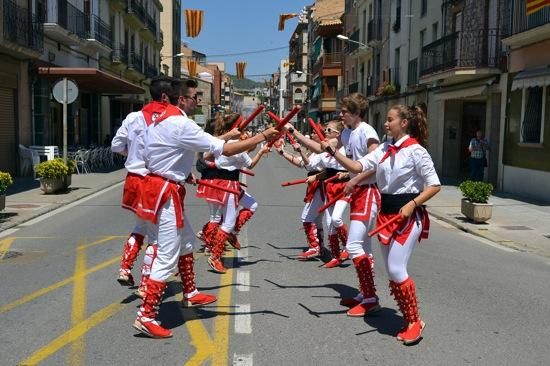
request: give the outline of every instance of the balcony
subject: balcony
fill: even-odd
[[[497,29],[490,29],[488,30],[477,30],[465,32],[456,32],[446,36],[422,48],[420,75],[420,83],[429,83],[439,79],[451,79],[448,81],[467,81],[482,75],[495,74],[500,73],[499,67],[501,58],[500,43],[500,35]]]
[[[128,0],[126,7],[126,12],[129,16],[125,18],[130,22],[133,23],[135,27],[137,27],[141,29],[146,28],[147,25],[146,12],[141,0]]]
[[[137,53],[133,52],[131,52],[129,56],[128,65],[129,69],[138,72],[142,74],[144,73],[143,66],[143,60],[142,56]]]
[[[382,41],[382,21],[376,18],[369,21],[367,29],[368,30],[367,39],[367,44],[371,45],[372,44]]]
[[[535,13],[530,15],[526,15],[526,0],[513,0],[512,11],[512,27],[510,36],[502,40],[503,43],[515,49],[538,42],[546,40],[550,38],[550,7],[546,7]]]
[[[47,21],[44,25],[44,31],[45,35],[61,43],[75,46],[84,44],[84,39],[90,39],[90,16],[86,14],[65,0],[59,0],[56,2],[54,1],[48,2],[48,12]]]
[[[357,30],[349,36],[349,40],[353,42],[346,42],[347,50],[347,54],[350,54],[356,51],[359,47],[359,43],[355,43],[358,42],[359,42],[359,30]]]
[[[93,20],[92,24],[93,28],[92,28],[90,33],[92,38],[88,39],[88,45],[93,47],[98,50],[104,55],[109,55],[111,52],[113,46],[111,36],[111,29],[110,25],[101,20],[98,16],[92,14],[91,19]]]
[[[144,63],[144,74],[146,77],[150,79],[158,75],[159,74],[158,70],[159,69],[152,64],[151,64],[146,61]]]
[[[303,83],[301,84],[307,83],[307,74],[305,73],[298,74],[295,72],[291,72],[290,77],[290,83],[292,84]]]
[[[322,76],[339,76],[341,73],[341,69],[343,57],[342,53],[337,52],[335,53],[326,53],[320,57],[314,65],[313,70],[313,74],[318,74],[322,69]],[[336,73],[329,71],[325,71],[325,69],[337,69]]]
[[[418,59],[416,58],[414,59],[409,61],[408,68],[408,81],[407,85],[410,87],[414,87],[414,86],[418,85]]]
[[[4,0],[3,5],[3,36],[4,40],[9,41],[15,45],[4,44],[10,50],[9,52],[22,57],[39,57],[43,47],[43,24],[38,17],[29,10],[19,6],[15,2],[8,0]]]
[[[331,112],[336,111],[337,93],[337,88],[334,86],[324,86],[320,98],[320,110],[323,112]]]

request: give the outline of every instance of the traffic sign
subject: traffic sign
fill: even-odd
[[[78,95],[78,88],[75,82],[71,80],[67,80],[67,104],[71,104],[77,99]],[[63,104],[64,89],[63,91],[64,83],[64,79],[61,79],[55,84],[52,90],[52,93],[56,101]]]

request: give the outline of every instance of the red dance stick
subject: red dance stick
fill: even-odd
[[[286,187],[284,186],[289,186],[293,185],[302,184],[307,182],[307,178],[303,178],[305,179],[301,179],[290,181],[285,182],[281,183],[281,186]]]
[[[262,112],[265,107],[262,103],[246,120],[238,125],[240,130],[244,130],[247,126],[250,123]]]
[[[301,108],[299,106],[295,106],[283,119],[281,119],[277,116],[271,112],[268,111],[267,113],[269,117],[278,123],[276,127],[274,127],[278,130],[281,130],[290,120],[295,115],[299,112]]]
[[[332,181],[337,179],[338,177],[337,173],[336,175],[333,176],[329,178],[324,180],[324,183],[327,183],[332,182]]]
[[[292,145],[296,144],[296,141],[291,134],[287,131],[286,134],[289,140]]]
[[[243,120],[243,118],[241,114],[231,127],[231,129],[237,128],[241,129],[240,125]]]
[[[321,130],[318,125],[314,122],[312,118],[309,118],[308,121],[310,125],[316,134],[317,134],[321,141],[324,141],[326,138]]]
[[[237,196],[240,195],[240,192],[236,190],[229,188],[221,187],[214,184],[208,182],[204,180],[198,180],[197,183],[201,185],[202,185],[216,189],[230,193],[237,195]]]
[[[394,217],[383,224],[368,232],[368,236],[372,237],[373,236],[377,234],[384,229],[390,225],[396,222],[401,220],[403,218],[400,213]]]
[[[318,211],[320,213],[322,212],[333,205],[339,200],[340,200],[345,196],[345,192],[343,191],[337,195],[330,201],[321,207]]]
[[[252,171],[248,169],[244,168],[239,170],[241,171],[240,172],[247,175],[251,176],[255,176],[255,173]]]
[[[267,112],[266,112],[269,117],[273,120],[278,123],[280,123],[281,119],[276,115],[273,112],[269,111]]]

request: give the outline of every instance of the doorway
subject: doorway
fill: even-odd
[[[462,162],[461,171],[463,177],[469,177],[469,145],[471,139],[475,137],[477,130],[485,131],[486,119],[486,102],[463,102],[461,144],[461,157],[460,161]]]

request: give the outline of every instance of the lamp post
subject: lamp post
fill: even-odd
[[[360,48],[365,49],[371,48],[372,50],[372,47],[368,45],[358,41],[353,40],[348,37],[341,34],[339,34],[338,36],[337,34],[337,38],[343,41],[358,44]]]
[[[177,53],[179,54],[169,55],[160,55],[160,61],[164,60],[165,59],[174,59],[179,58],[183,56],[186,56],[182,53]],[[166,75],[171,76],[176,76],[174,75],[169,75],[169,72],[170,66],[166,64],[162,64],[162,62],[160,63],[163,65],[161,65]],[[175,71],[175,64],[173,61],[172,66],[172,67]]]

